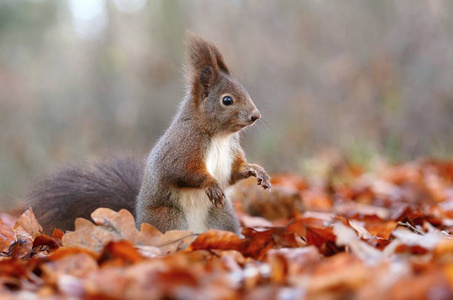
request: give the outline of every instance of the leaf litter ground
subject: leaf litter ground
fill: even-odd
[[[142,224],[139,231],[135,226],[133,216],[126,210],[115,212],[106,208],[101,208],[92,213],[92,220],[78,219],[74,231],[64,233],[56,228],[50,236],[46,235],[29,208],[18,219],[7,213],[0,214],[0,299],[70,298],[75,299],[308,299],[453,299],[453,162],[420,161],[393,166],[382,166],[371,174],[345,164],[334,166],[315,180],[309,182],[291,174],[273,176],[273,192],[261,191],[252,180],[242,183],[231,196],[235,201],[235,208],[243,226],[241,238],[229,232],[213,230],[198,234],[187,231],[171,231],[164,234],[148,224]]]

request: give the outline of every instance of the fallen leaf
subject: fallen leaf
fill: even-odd
[[[14,230],[10,227],[3,223],[3,222],[0,218],[0,253],[3,253],[7,251],[11,245],[15,240]]]
[[[336,246],[335,242],[336,238],[333,232],[331,225],[324,220],[315,218],[298,218],[289,224],[286,229],[286,233],[295,233],[300,236],[305,238],[308,245],[315,245],[321,252],[323,254],[327,256],[332,255],[336,253],[341,250]]]
[[[343,294],[348,294],[349,292],[357,289],[366,282],[372,278],[373,274],[370,270],[359,258],[347,253],[341,253],[327,258],[319,264],[311,275],[311,277],[307,287],[307,296],[309,297],[318,298],[315,296],[334,291],[337,296]]]
[[[75,223],[75,231],[66,233],[61,240],[64,247],[75,247],[80,246],[96,252],[100,252],[108,242],[113,241],[127,240],[135,245],[144,246],[153,246],[161,249],[162,254],[180,249],[185,246],[193,240],[194,234],[190,231],[169,231],[163,234],[149,224],[142,224],[141,231],[137,231],[134,219],[131,213],[124,209],[118,212],[105,208],[99,208],[92,213],[92,218],[95,222],[95,224],[85,219],[78,218]]]
[[[143,260],[141,255],[134,247],[130,241],[124,240],[114,242],[110,242],[106,245],[101,253],[98,261],[102,265],[106,265],[106,264],[110,265],[119,266],[131,265],[140,261]]]
[[[15,223],[17,222],[18,217],[12,215],[8,213],[0,213],[0,221],[1,221],[7,226],[13,228]]]
[[[209,230],[199,235],[185,250],[186,252],[205,249],[233,250],[241,252],[247,247],[247,241],[241,239],[235,234],[231,232],[225,231],[213,230]]]
[[[54,251],[59,248],[59,246],[56,241],[52,238],[46,235],[40,235],[35,238],[33,242],[33,246],[32,246],[34,249],[38,247],[40,247],[40,249],[35,251]]]
[[[453,293],[448,281],[443,270],[429,270],[431,271],[406,277],[396,282],[389,292],[389,297],[392,299],[453,299]]]
[[[312,246],[301,248],[292,248],[272,249],[268,251],[266,259],[270,266],[271,270],[271,277],[273,282],[281,283],[286,282],[296,285],[300,279],[300,275],[306,272],[310,272],[318,265],[321,260],[322,256],[319,252],[316,247]]]
[[[143,224],[137,231],[132,214],[102,209],[93,213],[94,222],[78,219],[76,231],[65,234],[56,229],[50,237],[43,234],[30,209],[24,213],[16,227],[11,223],[0,222],[0,244],[2,248],[0,263],[0,298],[22,299],[181,299],[372,299],[453,299],[453,162],[428,162],[418,161],[394,166],[383,164],[376,170],[355,169],[346,163],[328,167],[318,181],[307,181],[305,187],[297,187],[298,192],[305,197],[303,202],[320,211],[307,211],[302,214],[295,212],[292,220],[280,219],[270,222],[250,217],[236,201],[234,207],[239,217],[247,224],[240,237],[230,232],[211,230],[198,235],[185,231],[171,231],[164,234],[149,224]],[[292,178],[281,177],[276,181],[283,185],[295,186]],[[277,201],[264,209],[271,211],[279,207]]]
[[[82,252],[78,252],[71,255],[67,255],[63,256],[58,259],[53,258],[53,259],[41,265],[40,268],[42,270],[44,279],[48,282],[52,284],[58,284],[58,278],[64,275],[70,275],[76,277],[83,278],[89,276],[87,275],[99,268],[97,263],[95,259],[90,254]]]
[[[159,248],[164,254],[177,251],[178,250],[183,249],[193,241],[196,236],[192,231],[186,230],[177,230],[167,231],[163,234],[153,226],[146,223],[142,223],[140,230],[141,234],[139,235],[135,245],[151,246]]]
[[[396,240],[403,244],[407,246],[419,246],[428,250],[432,250],[443,240],[447,239],[447,237],[439,232],[429,232],[422,235],[413,233],[409,230],[401,228],[399,228],[391,232],[395,239]]]
[[[52,233],[51,237],[60,248],[62,245],[62,239],[64,235],[64,233],[59,229],[55,228],[53,232]]]
[[[360,240],[355,231],[351,228],[346,226],[341,222],[337,222],[334,226],[333,230],[336,236],[336,241],[337,245],[342,246],[348,246],[351,252],[362,260],[366,264],[375,265],[381,262],[385,257],[383,253],[375,248]]]
[[[32,240],[38,236],[43,234],[43,229],[37,220],[35,216],[31,207],[30,207],[20,216],[16,223],[14,227],[14,231],[17,238],[19,239],[19,236],[32,239]]]

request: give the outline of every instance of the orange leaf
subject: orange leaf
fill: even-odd
[[[139,252],[138,252],[130,242],[125,240],[114,242],[109,242],[104,248],[100,255],[99,262],[101,265],[105,265],[107,262],[110,267],[110,265],[121,266],[130,265],[138,262],[143,259]]]
[[[13,229],[5,225],[1,219],[0,220],[0,252],[4,252],[8,250],[10,246],[15,240],[14,232]]]
[[[35,216],[31,207],[30,207],[20,216],[16,223],[14,227],[14,231],[16,235],[16,237],[20,236],[29,238],[32,240],[38,236],[43,234],[43,229],[37,220]]]
[[[75,223],[75,231],[64,234],[62,241],[63,246],[82,247],[89,249],[95,252],[100,252],[108,242],[112,241],[127,240],[136,245],[154,246],[160,248],[163,254],[165,253],[178,250],[192,241],[194,234],[190,231],[169,231],[163,234],[149,224],[143,224],[140,231],[137,230],[133,216],[129,211],[123,209],[118,212],[105,208],[99,208],[93,212],[91,216],[95,222],[95,224],[85,219],[78,218]]]

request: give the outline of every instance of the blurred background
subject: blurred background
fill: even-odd
[[[66,164],[123,152],[145,155],[170,123],[184,94],[182,70],[185,32],[190,30],[213,41],[221,49],[231,70],[249,92],[264,118],[242,136],[248,159],[260,163],[270,172],[284,171],[302,172],[306,159],[330,152],[339,153],[355,164],[365,164],[377,157],[398,161],[426,157],[445,158],[452,154],[453,138],[453,1],[362,1],[294,1],[152,0],[0,0],[0,203],[4,209],[23,197],[32,181]]]

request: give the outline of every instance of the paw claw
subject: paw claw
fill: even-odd
[[[244,177],[247,178],[251,176],[253,176],[257,178],[257,183],[263,187],[263,189],[266,189],[271,188],[270,179],[270,177],[265,170],[261,167],[257,165],[249,165],[244,174]]]
[[[222,208],[222,207],[224,203],[225,196],[221,188],[218,184],[214,184],[214,185],[207,188],[206,189],[206,193],[210,201],[218,208]]]

